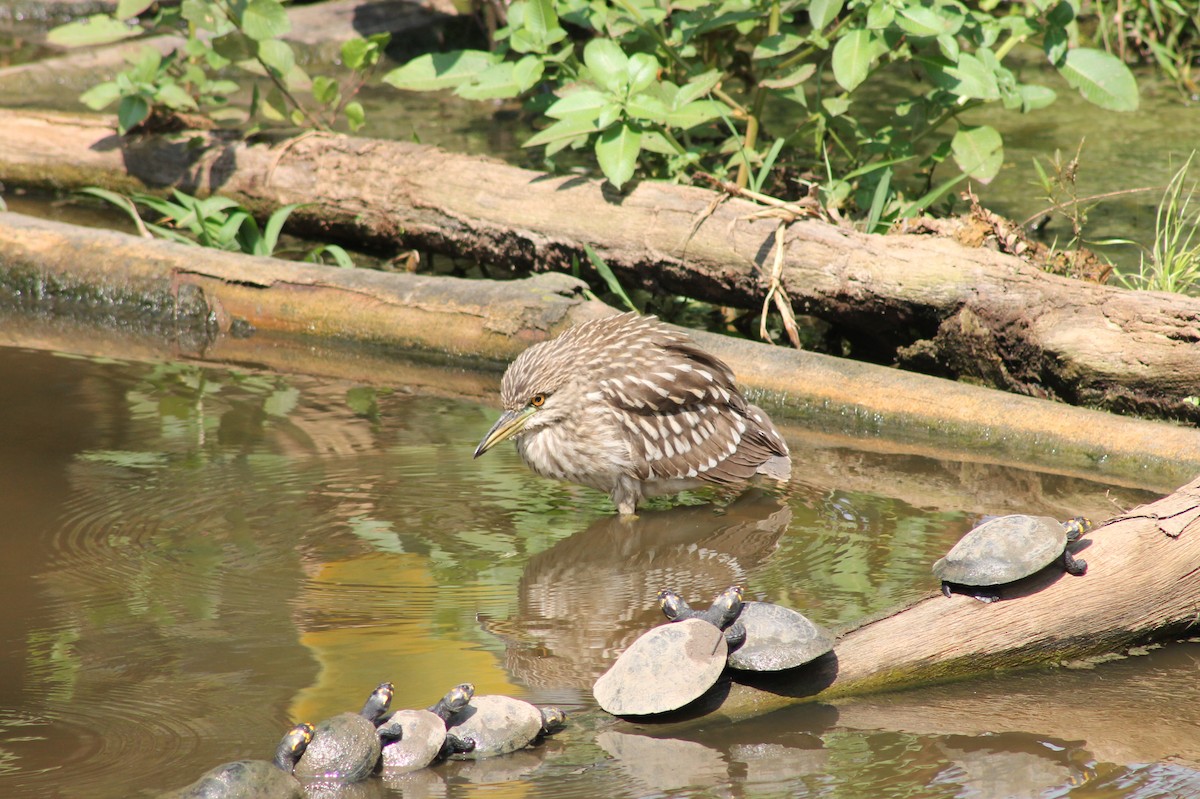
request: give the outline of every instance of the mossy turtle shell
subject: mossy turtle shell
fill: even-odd
[[[653,628],[639,637],[595,683],[593,693],[601,708],[614,715],[625,716],[652,715],[676,710],[699,698],[714,685],[725,667],[728,649],[724,633],[709,622],[691,618]]]
[[[525,701],[502,695],[475,696],[467,707],[452,716],[446,732],[462,739],[475,741],[475,746],[472,752],[454,754],[455,759],[479,759],[503,754],[521,749],[533,742],[541,734],[543,718],[538,707]]]
[[[970,586],[983,586],[1010,583],[1035,573],[1062,555],[1068,540],[1067,531],[1061,523],[1052,517],[1021,515],[1008,515],[992,519],[968,532],[944,557],[935,562],[932,572],[942,581]]]
[[[244,760],[224,764],[211,769],[190,785],[163,795],[159,799],[229,799],[233,797],[254,797],[258,799],[303,799],[305,792],[301,784],[293,777],[267,761],[257,760]]]
[[[383,768],[388,771],[402,772],[427,766],[437,757],[445,740],[446,734],[446,726],[442,719],[434,713],[425,709],[398,710],[390,716],[387,724],[398,724],[402,732],[400,739],[382,747]]]
[[[746,630],[745,642],[727,656],[730,668],[753,671],[778,671],[803,665],[832,650],[834,641],[830,634],[796,611],[776,604],[752,601],[743,604],[738,621]]]
[[[353,782],[365,779],[371,774],[380,758],[381,746],[375,725],[360,714],[346,712],[317,723],[313,738],[295,768],[295,775],[302,780],[326,780],[342,782]]]

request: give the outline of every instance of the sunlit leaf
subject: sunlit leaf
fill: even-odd
[[[610,91],[619,91],[628,81],[628,58],[616,43],[608,39],[592,39],[584,48],[584,61],[595,81]]]
[[[460,50],[422,55],[389,72],[382,80],[395,88],[418,91],[430,91],[456,87],[465,82],[473,79],[496,62],[496,57],[490,52],[471,50]]]
[[[295,66],[295,55],[293,50],[286,42],[276,39],[269,39],[258,42],[257,54],[262,63],[279,77],[285,79],[289,76]]]
[[[283,5],[277,0],[249,0],[244,9],[241,19],[241,27],[245,34],[252,39],[262,42],[279,37],[290,30],[290,23]]]
[[[953,156],[956,163],[963,172],[981,183],[988,183],[998,174],[1003,162],[1003,143],[1000,134],[993,127],[984,125],[976,127],[962,126],[954,136],[951,144]]]
[[[146,10],[156,2],[156,0],[119,0],[114,16],[118,19],[122,20],[137,16]]]
[[[752,59],[767,59],[785,55],[798,49],[805,43],[805,39],[795,34],[789,33],[770,35],[761,40],[752,53]]]
[[[83,93],[79,99],[90,109],[98,111],[106,107],[117,100],[122,93],[115,82],[110,81],[95,85]]]
[[[351,131],[357,131],[362,128],[365,123],[365,112],[361,103],[357,101],[351,101],[344,106],[343,112]]]
[[[843,9],[845,0],[810,0],[808,10],[810,22],[814,30],[821,31],[834,21]]]
[[[1077,89],[1084,98],[1101,108],[1117,111],[1135,111],[1140,103],[1136,81],[1130,69],[1116,57],[1103,51],[1089,48],[1078,48],[1068,52],[1064,64],[1059,70],[1069,85]]]
[[[640,148],[641,133],[626,124],[619,124],[602,132],[595,146],[595,151],[599,165],[609,182],[619,189],[633,177]]]
[[[880,45],[871,31],[859,29],[851,31],[836,42],[832,56],[832,63],[835,80],[847,91],[852,91],[864,81],[880,52]]]
[[[131,26],[106,14],[98,14],[57,27],[49,31],[46,37],[48,43],[67,48],[110,44],[139,35],[143,30],[137,26]]]

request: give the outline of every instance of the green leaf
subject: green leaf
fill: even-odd
[[[309,203],[294,203],[282,206],[272,213],[264,227],[262,235],[267,255],[274,253],[284,224],[293,211]]]
[[[719,118],[728,112],[728,107],[720,102],[712,100],[697,100],[669,112],[666,117],[667,124],[686,130]]]
[[[668,107],[660,99],[649,94],[639,94],[628,101],[625,106],[626,115],[631,118],[663,124],[667,124]]]
[[[500,62],[489,67],[474,78],[471,82],[462,84],[455,90],[456,94],[466,99],[479,100],[516,97],[524,90],[516,78],[516,65],[511,62]]]
[[[628,76],[628,58],[616,43],[608,39],[597,38],[588,42],[584,49],[584,61],[589,70],[594,81],[611,92],[618,92],[625,86]]]
[[[146,99],[139,95],[128,95],[121,98],[117,111],[118,119],[118,130],[122,135],[138,125],[148,117],[150,112],[150,107]]]
[[[473,79],[496,62],[497,58],[491,52],[471,50],[460,50],[451,52],[422,55],[389,72],[382,80],[395,88],[416,91],[430,91],[456,87]]]
[[[545,41],[550,30],[558,27],[558,16],[555,9],[553,0],[525,0],[525,11],[523,19],[524,27],[540,40]]]
[[[833,49],[832,63],[835,80],[847,91],[852,91],[864,81],[881,50],[875,35],[871,31],[860,29],[851,31],[837,41]]]
[[[610,96],[597,90],[589,89],[581,89],[565,95],[553,103],[544,113],[548,116],[555,119],[580,119],[593,120],[599,117],[601,109],[613,103]]]
[[[902,5],[897,12],[896,23],[899,28],[909,35],[917,37],[935,37],[947,31],[948,25],[946,20],[931,8],[918,5]]]
[[[544,70],[544,61],[536,55],[528,55],[514,64],[513,79],[520,93],[527,91],[535,86],[541,80]]]
[[[808,10],[810,22],[814,30],[821,31],[836,19],[843,9],[845,0],[810,0]]]
[[[48,32],[46,39],[51,44],[67,48],[110,44],[142,34],[142,29],[137,26],[131,26],[106,14],[99,14],[54,28]]]
[[[355,268],[356,264],[346,250],[340,246],[335,244],[323,244],[316,247],[309,251],[306,260],[316,263],[323,263],[324,260],[321,256],[326,253],[332,256],[336,265],[342,268]]]
[[[1022,100],[1022,112],[1026,113],[1046,107],[1052,104],[1056,98],[1056,94],[1051,88],[1033,84],[1023,84],[1017,90]]]
[[[1056,67],[1061,67],[1068,52],[1069,42],[1069,37],[1065,28],[1053,27],[1046,30],[1043,39],[1043,48],[1050,63]]]
[[[793,87],[805,82],[816,73],[816,68],[815,64],[802,64],[788,74],[776,79],[765,79],[760,81],[760,85],[766,88],[777,89],[785,89]]]
[[[826,112],[831,117],[837,117],[845,114],[852,102],[846,97],[829,97],[822,100],[822,106]]]
[[[969,53],[962,53],[957,63],[943,68],[940,64],[929,62],[931,78],[936,85],[961,97],[991,101],[999,99],[1000,94],[995,74],[977,57]]]
[[[290,30],[290,23],[283,5],[277,0],[249,0],[244,9],[241,19],[241,29],[251,39],[262,42],[277,38]]]
[[[123,20],[138,16],[156,2],[156,0],[119,0],[114,16],[119,20]]]
[[[80,95],[79,100],[89,108],[95,111],[99,111],[114,102],[121,96],[121,92],[116,82],[110,81],[95,85]]]
[[[804,45],[806,40],[798,35],[790,33],[782,33],[765,37],[755,48],[752,54],[752,58],[758,60],[782,56],[792,52]]]
[[[635,169],[640,148],[641,133],[623,123],[614,126],[602,132],[595,146],[595,151],[599,165],[609,182],[619,189],[632,178]]]
[[[952,151],[955,162],[964,173],[985,184],[990,182],[998,173],[1003,163],[1003,143],[1000,135],[993,127],[984,125],[976,127],[962,126],[954,136],[951,143]]]
[[[895,9],[893,5],[885,2],[875,2],[868,8],[866,23],[866,27],[871,30],[883,30],[891,26],[895,18]]]
[[[573,119],[560,120],[536,134],[524,142],[522,146],[527,147],[539,146],[556,142],[566,139],[575,139],[601,130],[591,119]]]
[[[295,56],[293,50],[286,42],[276,39],[269,39],[258,42],[257,55],[263,64],[281,79],[286,80],[295,66]]]
[[[358,38],[348,40],[342,44],[340,51],[343,64],[351,70],[359,70],[366,66],[367,53],[373,48],[365,39]]]
[[[639,53],[629,58],[627,69],[627,82],[629,94],[635,94],[642,91],[650,86],[655,82],[660,66],[657,60],[651,55]]]
[[[618,296],[631,311],[640,312],[639,308],[632,302],[617,279],[611,268],[593,249],[590,245],[584,244],[585,253],[589,261],[604,281],[612,293]]]
[[[365,112],[361,103],[357,101],[351,101],[344,106],[343,111],[351,131],[357,131],[362,128],[365,123]]]
[[[708,94],[724,77],[720,70],[714,69],[694,77],[686,84],[680,87],[675,99],[677,105],[685,104]]]
[[[1131,71],[1118,58],[1103,51],[1089,48],[1078,48],[1068,52],[1064,64],[1058,69],[1069,85],[1078,90],[1082,96],[1090,102],[1104,109],[1118,111],[1133,111],[1137,109],[1139,101],[1136,81]]]
[[[174,110],[194,110],[198,108],[194,98],[178,84],[169,83],[159,87],[154,99]]]
[[[211,45],[214,51],[223,58],[231,62],[240,62],[253,58],[257,47],[256,43],[240,32],[236,31],[213,39]]]
[[[324,105],[330,105],[337,101],[339,93],[339,85],[337,81],[327,76],[314,76],[311,92],[316,101]]]

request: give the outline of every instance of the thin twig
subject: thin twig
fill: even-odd
[[[797,349],[802,349],[791,303],[782,284],[782,274],[784,262],[784,243],[787,226],[787,221],[781,220],[775,232],[775,253],[767,293],[764,299],[760,320],[760,336],[763,340],[772,341],[767,328],[768,308],[772,300],[780,314],[784,327],[793,346]]]

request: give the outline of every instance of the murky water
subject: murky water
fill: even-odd
[[[0,797],[130,797],[184,785],[218,762],[269,755],[289,723],[356,709],[380,680],[394,680],[397,706],[426,706],[457,682],[567,707],[577,723],[540,748],[476,764],[445,764],[391,782],[374,780],[355,796],[1001,797],[1014,796],[1149,797],[1200,794],[1200,644],[1183,643],[1093,668],[1031,673],[842,703],[790,709],[738,724],[705,725],[679,734],[610,726],[592,706],[589,685],[621,648],[658,619],[652,593],[665,585],[699,597],[738,581],[755,597],[785,602],[835,629],[935,590],[928,564],[982,514],[1016,510],[1101,516],[1152,497],[1148,493],[1030,471],[857,450],[828,438],[793,436],[797,478],[784,496],[753,490],[737,498],[692,494],[680,506],[661,501],[630,525],[615,520],[605,496],[533,477],[507,447],[472,461],[472,449],[496,413],[484,406],[325,381],[175,365],[145,365],[0,348],[0,507],[4,508],[0,630]]]

